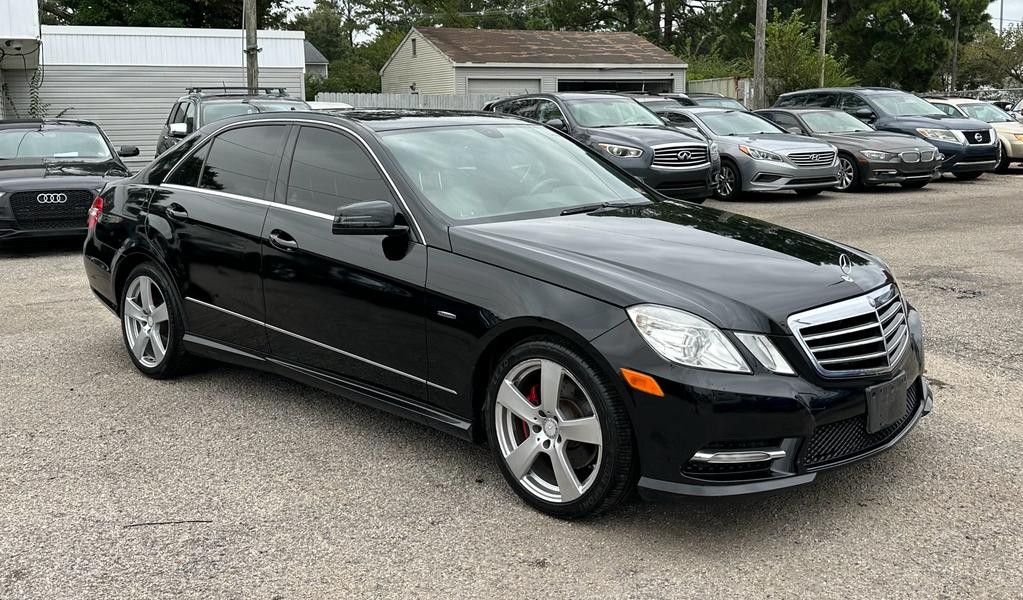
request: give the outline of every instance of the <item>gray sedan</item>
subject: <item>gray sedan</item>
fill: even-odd
[[[766,119],[749,112],[717,108],[681,107],[656,111],[670,125],[681,128],[696,129],[717,143],[721,156],[721,173],[716,196],[723,200],[734,200],[744,192],[765,192],[791,190],[802,196],[813,196],[840,183],[836,147],[813,138],[787,133]]]

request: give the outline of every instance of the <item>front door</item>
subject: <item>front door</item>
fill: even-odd
[[[181,163],[154,192],[150,208],[148,234],[161,251],[173,277],[180,284],[189,333],[258,353],[266,351],[266,338],[262,324],[265,315],[260,270],[261,233],[289,125],[247,125],[224,131],[200,147]]]
[[[389,238],[382,235],[332,235],[331,226],[337,208],[359,202],[383,200],[398,204],[392,190],[359,140],[333,127],[303,126],[292,133],[277,189],[277,202],[271,205],[263,231],[263,272],[267,331],[271,354],[282,360],[387,392],[419,400],[426,400],[426,353],[424,307],[424,289],[426,274],[426,247],[406,238]]]

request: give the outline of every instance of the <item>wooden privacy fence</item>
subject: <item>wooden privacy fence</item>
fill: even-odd
[[[319,102],[341,102],[349,104],[357,108],[416,108],[462,110],[480,110],[485,103],[502,97],[501,95],[489,94],[448,95],[442,94],[396,94],[374,93],[345,93],[319,92],[314,99]]]

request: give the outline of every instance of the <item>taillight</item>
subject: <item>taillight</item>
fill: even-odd
[[[103,211],[103,205],[104,205],[102,196],[97,196],[94,200],[87,214],[87,226],[90,230],[94,229]]]

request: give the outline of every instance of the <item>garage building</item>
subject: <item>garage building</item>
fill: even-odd
[[[29,118],[34,104],[48,117],[60,117],[94,121],[104,129],[114,146],[133,145],[140,147],[141,156],[124,161],[134,170],[152,159],[159,134],[176,99],[185,94],[190,87],[245,86],[243,30],[109,27],[39,26],[35,2],[25,2],[31,9],[32,17],[20,16],[18,31],[0,31],[0,84],[0,118]],[[305,52],[303,31],[259,31],[260,87],[286,88],[290,96],[304,97]],[[35,74],[39,85],[32,85]]]
[[[381,70],[382,93],[463,94],[489,94],[506,95],[539,92],[610,90],[622,91],[683,92],[685,87],[686,65],[680,59],[632,32],[587,32],[565,31],[498,30],[413,27]]]

